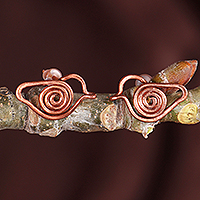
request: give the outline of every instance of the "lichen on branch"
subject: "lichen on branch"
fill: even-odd
[[[97,94],[96,99],[86,99],[80,103],[80,104],[68,117],[57,120],[48,120],[41,117],[26,105],[19,101],[11,91],[4,87],[0,87],[0,129],[16,129],[25,130],[30,133],[45,136],[56,137],[63,131],[67,131],[67,130],[85,133],[100,131],[113,131],[119,129],[126,129],[140,133],[146,138],[153,130],[156,125],[162,122],[172,121],[173,122],[185,124],[194,124],[200,122],[200,114],[199,110],[200,102],[200,86],[192,90],[188,91],[188,95],[186,100],[182,102],[163,118],[159,121],[149,123],[140,121],[131,115],[123,99],[119,99],[115,101],[109,101],[110,97],[115,94]],[[197,66],[197,60],[190,60],[188,61],[183,61],[173,64],[155,75],[151,80],[152,83],[174,83],[184,85],[188,83],[194,74]],[[44,86],[38,86],[30,89],[29,92],[24,97],[39,108],[38,97]],[[171,88],[163,90],[167,95],[167,104],[169,105],[173,103],[176,99],[180,97],[181,92]],[[134,92],[137,86],[125,90],[123,94],[132,102]],[[83,94],[75,93],[74,96],[74,102]]]

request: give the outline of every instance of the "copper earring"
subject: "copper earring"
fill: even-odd
[[[88,92],[86,84],[84,80],[80,75],[74,74],[70,74],[66,76],[62,77],[62,75],[60,71],[56,69],[49,69],[47,70],[43,70],[43,77],[44,81],[25,82],[19,85],[16,90],[16,96],[19,100],[27,105],[40,116],[46,119],[52,120],[56,120],[64,118],[70,115],[84,99],[96,99],[96,94],[92,92]],[[33,87],[35,86],[48,86],[43,89],[39,95],[39,102],[41,110],[35,106],[29,101],[22,96],[22,90],[28,87]],[[70,79],[76,79],[81,83],[83,94],[76,102],[72,105],[74,98],[73,91],[69,84],[65,82]]]
[[[182,85],[177,84],[153,83],[148,83],[142,76],[134,75],[130,75],[123,77],[120,82],[119,85],[118,93],[110,97],[110,100],[113,101],[119,99],[123,99],[125,102],[129,111],[130,111],[131,115],[137,119],[144,122],[155,122],[160,120],[176,107],[178,104],[186,99],[188,94],[187,89]],[[123,89],[124,85],[127,81],[133,79],[140,81],[142,84],[133,92],[132,106],[128,98],[124,95],[123,94]],[[166,95],[163,91],[163,89],[167,89],[168,88],[172,89],[177,89],[182,91],[182,93],[181,97],[175,100],[171,105],[167,107],[167,99]]]

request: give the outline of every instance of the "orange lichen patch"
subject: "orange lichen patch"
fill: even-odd
[[[160,83],[175,83],[183,85],[187,84],[193,76],[196,70],[198,63],[198,61],[196,60],[188,60],[186,61],[180,61],[171,65],[154,76],[151,81],[153,82]]]
[[[198,109],[197,105],[193,103],[190,103],[188,104],[182,108],[177,117],[178,121],[183,124],[194,124],[199,122],[199,120],[197,118],[198,113]]]
[[[117,118],[117,106],[114,104],[112,104],[108,106],[101,112],[100,117],[100,119],[104,127],[108,129],[110,131],[115,130],[115,129],[117,126],[116,120]]]

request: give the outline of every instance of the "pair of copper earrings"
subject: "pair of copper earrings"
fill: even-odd
[[[43,70],[43,81],[27,82],[21,84],[17,87],[16,92],[16,96],[19,100],[27,105],[40,116],[46,119],[52,120],[56,120],[64,118],[70,115],[84,99],[95,99],[97,95],[92,92],[88,92],[86,84],[84,80],[80,75],[74,74],[70,74],[66,76],[62,76],[61,72],[57,69],[50,69],[46,70]],[[146,122],[155,122],[161,119],[165,116],[178,105],[178,104],[186,99],[188,94],[187,90],[183,85],[177,84],[170,84],[150,83],[148,79],[143,76],[133,75],[127,75],[120,80],[118,88],[118,93],[110,97],[110,101],[114,101],[118,99],[122,99],[126,103],[127,107],[130,112],[132,116],[141,121]],[[22,90],[28,87],[32,87],[35,86],[48,86],[43,89],[39,95],[39,102],[41,109],[40,109],[35,106],[29,101],[23,97]],[[133,95],[132,105],[129,100],[123,93],[124,84],[131,79],[135,80],[139,83]],[[83,94],[73,105],[74,96],[73,91],[71,87],[66,81],[70,79],[76,79],[81,83]],[[163,89],[171,88],[181,90],[182,94],[174,103],[167,107],[167,98],[163,90]]]

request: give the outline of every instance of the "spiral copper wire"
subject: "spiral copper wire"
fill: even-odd
[[[55,69],[50,69],[48,70],[43,70],[43,75],[44,81],[26,82],[19,85],[16,90],[16,96],[19,100],[27,105],[40,116],[46,119],[53,120],[61,119],[66,117],[70,115],[84,99],[92,99],[96,98],[96,94],[92,92],[88,92],[86,84],[83,78],[76,74],[70,74],[61,78],[62,74],[59,71],[55,73]],[[122,99],[125,101],[126,105],[132,116],[141,121],[146,122],[154,122],[158,121],[168,114],[172,110],[181,102],[187,98],[188,93],[186,88],[182,85],[177,84],[153,83],[148,83],[142,76],[134,75],[128,75],[121,79],[119,86],[118,93],[110,97],[110,100],[113,101],[118,99]],[[40,109],[34,105],[29,101],[23,97],[22,92],[25,88],[35,86],[46,86],[41,92],[38,99],[39,101]],[[132,105],[127,97],[123,93],[123,88],[125,83],[130,79],[134,79],[139,81],[139,87],[137,87],[133,94]],[[83,94],[73,105],[74,98],[74,94],[72,89],[69,84],[65,82],[70,79],[76,79],[81,83]],[[182,95],[177,99],[169,106],[167,108],[167,99],[166,95],[163,91],[168,88],[180,90],[182,91]],[[50,74],[52,70],[54,73]]]
[[[177,84],[153,83],[148,83],[143,77],[136,75],[128,75],[121,79],[119,86],[118,93],[113,96],[110,97],[110,100],[113,101],[119,99],[123,99],[125,102],[129,111],[130,111],[131,115],[137,119],[144,122],[155,122],[160,120],[176,107],[178,104],[186,99],[188,94],[187,89],[182,85]],[[132,100],[133,108],[128,98],[124,95],[123,94],[123,88],[125,83],[130,79],[134,79],[138,80],[143,83],[134,91]],[[181,90],[182,94],[179,98],[175,100],[172,104],[167,107],[167,98],[164,92],[162,90],[165,88],[171,88]]]
[[[26,82],[19,85],[16,90],[16,96],[19,100],[27,105],[35,112],[42,117],[46,119],[52,120],[56,120],[64,118],[70,115],[84,99],[94,99],[96,98],[96,94],[92,92],[88,92],[86,84],[83,78],[80,76],[76,74],[69,74],[69,75],[62,77],[59,79],[53,76],[53,80],[49,80],[30,82]],[[22,90],[28,87],[33,87],[35,86],[48,86],[43,89],[39,95],[39,102],[41,109],[40,109],[35,106],[29,101],[23,97],[22,92]],[[81,84],[83,92],[83,94],[73,105],[74,95],[73,91],[69,84],[64,81],[66,81],[70,79],[74,79],[78,80]]]

